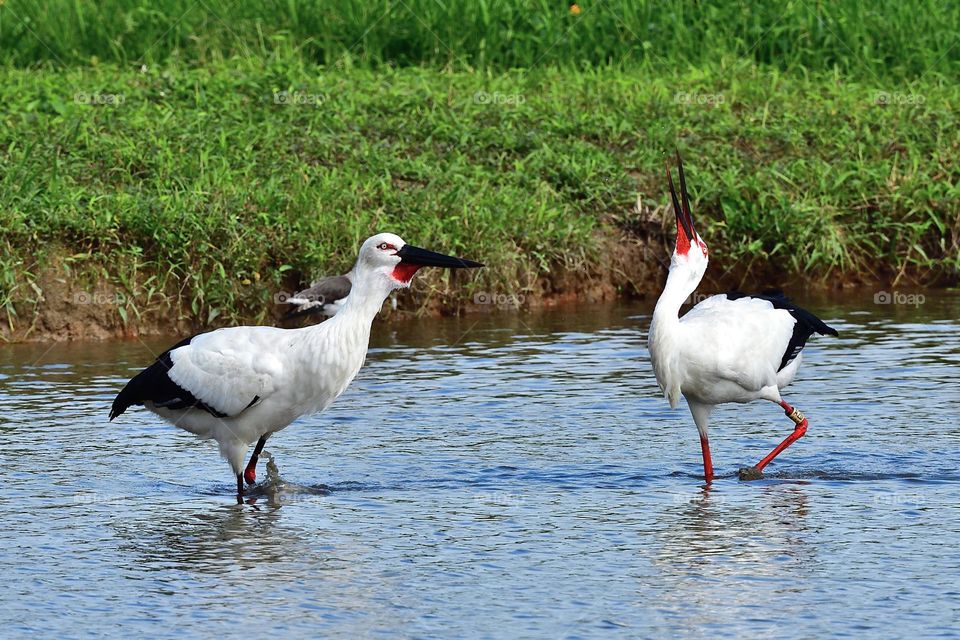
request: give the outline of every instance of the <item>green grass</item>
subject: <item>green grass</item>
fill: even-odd
[[[238,2],[234,0],[0,0],[0,308],[9,326],[25,323],[41,306],[44,270],[55,260],[94,290],[101,281],[127,296],[116,312],[125,320],[173,300],[186,319],[201,324],[265,319],[272,297],[304,278],[345,269],[362,239],[377,230],[394,230],[413,242],[482,259],[490,265],[469,288],[433,273],[426,281],[430,297],[453,301],[477,288],[524,292],[550,272],[601,268],[603,247],[626,233],[659,244],[667,232],[662,162],[676,147],[685,153],[701,231],[711,245],[714,272],[744,277],[773,273],[818,281],[911,277],[921,282],[956,282],[959,266],[957,75],[960,70],[960,5],[926,0],[753,2],[617,0],[583,1],[575,15],[566,1],[359,0]]]
[[[106,62],[127,66],[176,62],[200,67],[238,56],[265,59],[295,55],[306,62],[331,66],[400,66],[425,65],[441,68],[488,70],[558,66],[566,68],[621,66],[673,72],[677,69],[745,59],[762,66],[799,73],[836,71],[866,81],[918,78],[936,74],[955,78],[960,68],[960,4],[933,0],[832,0],[760,0],[746,4],[716,0],[582,0],[580,15],[573,15],[564,0],[327,0],[266,0],[258,3],[233,0],[6,0],[0,7],[0,63],[18,66],[88,66]]]
[[[495,75],[420,69],[328,70],[290,59],[261,62],[240,59],[200,68],[179,65],[133,69],[6,70],[0,88],[0,308],[26,315],[39,297],[35,276],[55,255],[68,260],[78,278],[104,278],[129,299],[118,313],[134,316],[170,295],[197,324],[263,320],[274,293],[285,289],[283,274],[319,275],[348,268],[362,239],[376,231],[394,230],[410,242],[483,260],[489,265],[472,287],[453,286],[436,273],[428,279],[431,294],[469,297],[474,289],[521,291],[552,269],[579,269],[596,263],[603,239],[630,232],[659,241],[667,200],[662,161],[676,147],[684,154],[699,229],[710,245],[714,269],[749,274],[771,270],[815,279],[888,277],[904,270],[925,281],[956,280],[960,263],[960,122],[960,87],[932,79],[886,85],[842,81],[834,74],[785,75],[744,62],[731,68],[686,71],[671,78],[645,70],[515,72]],[[639,191],[643,207],[633,210]]]

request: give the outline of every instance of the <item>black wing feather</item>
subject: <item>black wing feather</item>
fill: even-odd
[[[731,300],[735,300],[746,297],[762,299],[769,302],[776,308],[788,311],[795,320],[792,336],[783,355],[778,371],[782,369],[799,355],[807,340],[814,334],[839,336],[838,331],[827,325],[820,319],[812,313],[795,305],[781,290],[769,289],[760,294],[748,294],[736,291],[727,292],[726,297]]]
[[[191,336],[179,342],[160,355],[155,362],[132,378],[114,400],[109,417],[110,421],[123,413],[132,405],[143,405],[146,400],[159,406],[174,410],[195,407],[221,418],[227,416],[198,399],[194,395],[171,380],[167,373],[173,366],[170,353],[174,350],[190,343],[195,336]],[[255,398],[252,404],[259,398]]]

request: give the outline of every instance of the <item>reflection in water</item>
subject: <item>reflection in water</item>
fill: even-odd
[[[388,575],[380,575],[373,589],[368,581],[376,560],[370,557],[371,549],[342,534],[335,523],[312,520],[310,528],[291,524],[289,510],[245,505],[211,506],[201,510],[180,509],[165,513],[158,520],[126,521],[116,525],[120,551],[131,563],[120,571],[144,584],[157,596],[175,597],[187,610],[214,610],[236,599],[232,594],[246,594],[252,611],[240,615],[260,617],[265,610],[284,622],[268,625],[276,630],[292,623],[310,629],[321,623],[328,625],[344,624],[360,635],[392,623],[393,614],[384,601],[414,604]],[[257,621],[246,620],[245,628],[257,630]],[[227,600],[218,603],[217,593]],[[315,591],[323,589],[322,599]],[[179,576],[172,583],[168,576]]]
[[[733,472],[783,438],[785,426],[766,404],[718,407],[712,439],[719,478],[709,490],[701,486],[698,440],[687,411],[668,409],[650,372],[644,343],[650,308],[631,305],[377,324],[367,367],[329,412],[298,422],[269,441],[283,478],[266,457],[265,478],[243,505],[234,505],[214,448],[137,411],[108,424],[108,405],[124,381],[171,341],[19,346],[0,348],[0,445],[5,483],[0,499],[7,512],[0,554],[8,587],[0,598],[0,624],[13,634],[80,635],[121,627],[138,636],[280,633],[286,636],[592,637],[612,629],[617,636],[715,636],[916,635],[955,627],[958,572],[960,430],[949,418],[960,400],[955,379],[960,357],[960,295],[929,293],[922,308],[907,310],[856,298],[799,300],[842,331],[840,339],[816,341],[790,394],[812,419],[809,434],[774,463],[763,482],[739,483]]]
[[[803,484],[773,484],[749,490],[753,495],[748,500],[733,497],[723,489],[702,487],[689,501],[664,510],[660,515],[662,537],[658,563],[670,567],[665,573],[680,576],[697,576],[711,585],[701,593],[682,592],[684,597],[711,603],[718,598],[716,583],[730,584],[743,579],[780,578],[784,573],[786,560],[791,563],[791,571],[815,560],[817,550],[806,541],[808,508],[808,497]]]
[[[700,487],[697,492],[683,497],[660,513],[657,539],[660,546],[654,560],[656,581],[645,586],[656,592],[661,610],[686,612],[686,622],[714,634],[744,635],[756,630],[756,624],[780,625],[785,611],[802,600],[814,578],[810,569],[820,562],[817,545],[811,539],[810,508],[806,482],[766,483],[734,488]],[[758,600],[758,591],[766,594]]]
[[[230,566],[242,569],[252,569],[263,563],[279,563],[301,557],[305,551],[296,535],[278,538],[273,531],[281,516],[277,508],[246,509],[240,506],[232,505],[197,511],[175,511],[166,513],[159,519],[151,518],[146,521],[125,521],[117,524],[117,536],[125,542],[119,548],[136,556],[137,570],[162,571],[172,569],[223,574],[223,566]]]

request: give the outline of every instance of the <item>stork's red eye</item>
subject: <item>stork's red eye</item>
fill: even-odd
[[[393,245],[385,242],[378,244],[377,248],[381,250],[396,250],[396,247]]]

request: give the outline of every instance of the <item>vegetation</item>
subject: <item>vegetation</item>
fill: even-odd
[[[660,238],[667,203],[663,161],[675,147],[684,155],[698,223],[719,268],[747,273],[772,266],[813,279],[885,278],[906,272],[926,281],[955,280],[960,269],[960,145],[957,29],[960,9],[948,4],[831,2],[829,16],[819,3],[755,3],[747,10],[718,3],[607,2],[575,12],[552,3],[350,2],[193,3],[188,0],[84,2],[7,0],[0,12],[0,209],[0,304],[11,324],[41,298],[35,275],[55,256],[82,274],[107,281],[127,296],[117,310],[124,318],[172,294],[198,324],[264,319],[273,296],[300,278],[347,269],[361,240],[374,231],[392,229],[413,242],[486,261],[478,288],[517,291],[547,272],[596,264],[604,240],[628,233]]]
[[[709,65],[719,60],[748,60],[787,72],[835,71],[864,78],[912,78],[932,74],[955,75],[960,68],[960,47],[955,46],[960,27],[960,4],[934,0],[880,0],[865,3],[857,0],[757,0],[746,4],[716,0],[582,0],[576,8],[561,0],[265,0],[253,3],[230,0],[113,0],[98,2],[77,0],[6,0],[0,16],[0,59],[18,66],[33,66],[41,62],[67,66],[112,62],[123,66],[178,61],[202,67],[232,57],[272,58],[293,54],[309,63],[326,65],[393,66],[425,65],[440,68],[496,70],[550,66],[577,68],[617,65],[672,71],[680,67]]]

